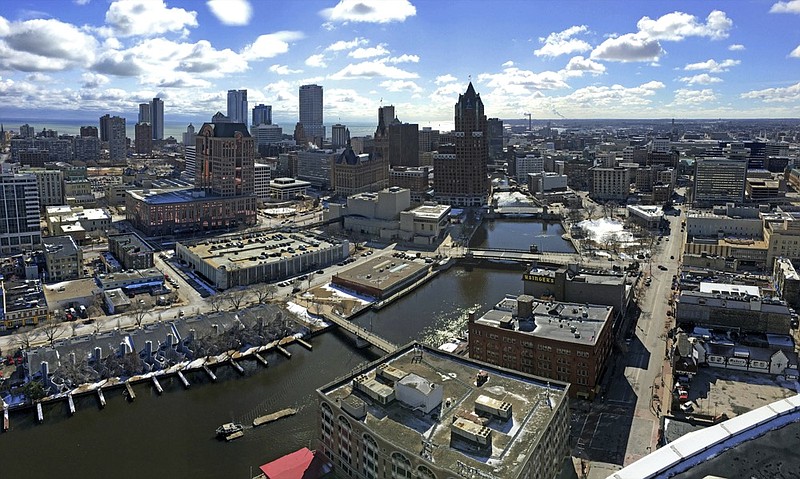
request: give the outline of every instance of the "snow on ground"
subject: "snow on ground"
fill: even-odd
[[[522,193],[518,192],[498,192],[493,195],[497,202],[498,207],[509,206],[518,206],[522,205],[525,206],[533,204],[531,198]]]
[[[292,302],[288,302],[286,305],[286,309],[296,316],[302,321],[308,324],[321,327],[326,327],[330,325],[328,323],[318,318],[311,316],[308,312],[307,308]]]
[[[65,286],[65,288],[69,285],[70,281],[66,281],[62,282],[49,284],[45,287],[49,290],[56,291],[60,288]]]
[[[331,283],[329,283],[325,285],[324,284],[323,289],[332,293],[335,297],[345,299],[353,300],[358,302],[363,305],[368,305],[373,303],[375,299],[368,296],[363,295],[350,291],[345,291],[336,286]]]
[[[616,235],[618,240],[622,242],[630,242],[634,240],[632,234],[624,229],[624,225],[618,221],[606,218],[592,220],[585,220],[577,224],[586,230],[590,238],[597,242],[602,242],[611,235]]]
[[[275,216],[286,215],[291,214],[296,212],[296,208],[272,208],[263,210],[264,213],[271,216]]]

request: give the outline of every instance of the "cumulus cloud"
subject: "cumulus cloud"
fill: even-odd
[[[10,22],[0,16],[0,68],[27,72],[44,71],[58,71],[86,65],[94,61],[97,42],[94,37],[85,33],[73,25],[53,19],[38,19]]]
[[[93,71],[105,74],[124,77],[136,76],[140,74],[144,71],[143,67],[139,64],[138,60],[132,52],[109,51],[103,53],[91,67]]]
[[[686,83],[689,85],[699,84],[700,85],[705,85],[722,82],[722,79],[710,75],[706,73],[702,73],[697,75],[686,77],[679,78],[679,81]]]
[[[106,76],[101,74],[86,72],[81,75],[81,82],[82,80],[81,88],[97,88],[106,84],[111,80]]]
[[[135,36],[154,36],[176,31],[184,35],[188,34],[188,27],[197,27],[197,13],[180,8],[168,8],[163,0],[117,0],[112,2],[105,16],[106,23],[111,27],[115,34],[122,37]]]
[[[345,23],[350,22],[387,23],[398,21],[402,22],[408,17],[416,15],[416,8],[407,0],[340,0],[338,4],[331,8],[324,9],[319,12],[322,16],[331,22]]]
[[[279,75],[285,75],[302,73],[302,70],[295,70],[291,69],[286,65],[274,64],[269,67],[269,71],[275,73]]]
[[[372,112],[375,106],[375,102],[360,95],[357,91],[350,89],[340,89],[333,88],[325,90],[325,111],[326,115],[333,116],[358,117],[364,117],[365,112]]]
[[[516,67],[507,67],[500,73],[495,74],[485,73],[478,74],[478,82],[484,83],[489,87],[495,89],[495,95],[499,92],[510,94],[529,94],[535,90],[547,90],[564,88],[568,88],[561,75],[555,72],[549,71],[537,73],[527,70],[523,70]]]
[[[224,25],[237,26],[248,25],[252,15],[252,8],[250,4],[247,0],[208,0],[207,5],[214,16]]]
[[[636,87],[627,87],[617,84],[609,86],[591,86],[579,89],[561,99],[569,102],[573,102],[585,107],[597,108],[637,106],[648,105],[653,101],[647,97],[653,97],[657,92],[666,86],[658,81],[650,81]]]
[[[244,47],[241,52],[242,57],[248,60],[259,60],[273,57],[288,52],[289,48],[289,42],[295,41],[304,38],[303,33],[296,31],[281,31],[273,33],[261,35],[252,43]]]
[[[800,0],[792,0],[788,1],[780,1],[773,4],[769,11],[771,13],[787,13],[800,14]]]
[[[347,56],[358,59],[371,58],[373,57],[388,55],[390,52],[385,48],[385,44],[380,44],[375,47],[362,48],[358,48],[349,52]]]
[[[789,55],[791,57],[796,58],[800,58],[800,45],[794,49]]]
[[[577,38],[571,38],[575,35],[587,32],[588,28],[584,25],[573,26],[563,31],[550,33],[546,38],[540,37],[538,41],[544,45],[540,49],[534,50],[534,55],[541,56],[553,57],[591,50],[591,45],[585,41]]]
[[[514,62],[509,60],[509,61],[503,63],[501,66],[506,67],[510,67],[515,65],[515,63]]]
[[[327,63],[326,63],[324,54],[315,54],[308,57],[305,61],[305,63],[307,66],[323,68],[327,67]]]
[[[741,98],[758,100],[769,103],[778,102],[795,102],[800,100],[800,83],[795,84],[788,87],[771,88],[760,90],[754,90],[740,94]]]
[[[411,79],[418,78],[418,74],[406,71],[396,67],[377,61],[368,61],[349,65],[328,77],[335,80],[382,77],[396,79]]]
[[[626,62],[643,61],[657,61],[663,51],[658,40],[653,39],[637,34],[628,33],[617,37],[608,38],[604,41],[593,50],[590,56],[596,59]]]
[[[741,44],[731,44],[728,48],[729,51],[741,51],[745,50],[745,46]]]
[[[603,64],[591,60],[582,56],[576,56],[571,58],[565,68],[565,71],[570,75],[580,76],[584,73],[589,73],[595,75],[605,73],[606,68]]]
[[[54,79],[50,76],[39,72],[35,72],[26,76],[25,79],[30,82],[46,83],[50,82]]]
[[[362,37],[358,37],[350,41],[341,40],[334,43],[328,46],[325,50],[332,51],[338,51],[349,50],[361,46],[367,45],[370,41]]]
[[[437,76],[434,82],[437,84],[443,84],[455,82],[457,81],[457,78],[450,74],[447,74],[443,75]]]
[[[639,20],[637,24],[640,33],[651,39],[675,41],[680,41],[687,37],[708,37],[712,39],[720,39],[727,38],[733,23],[724,12],[715,9],[707,17],[705,22],[700,21],[693,15],[682,12],[673,12],[662,16],[656,19],[652,19],[646,16]]]
[[[717,100],[716,94],[710,89],[697,90],[683,89],[679,89],[675,91],[673,105],[688,105],[690,106],[712,102]]]
[[[706,70],[712,73],[718,73],[727,72],[731,67],[739,65],[741,62],[740,60],[728,59],[718,62],[710,58],[708,61],[688,64],[683,69],[687,71],[698,70]]]
[[[388,80],[381,83],[380,86],[387,90],[391,92],[397,92],[406,91],[414,93],[418,93],[422,92],[422,88],[413,81],[407,80]]]
[[[420,59],[419,55],[407,54],[403,54],[397,57],[391,57],[387,58],[383,61],[394,64],[401,63],[418,63]]]

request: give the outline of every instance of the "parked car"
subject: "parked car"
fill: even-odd
[[[684,402],[688,401],[688,391],[685,389],[679,389],[678,392],[678,397],[680,402]]]
[[[684,403],[679,405],[680,408],[683,412],[688,413],[692,412],[694,409],[694,403],[691,401],[687,401]]]

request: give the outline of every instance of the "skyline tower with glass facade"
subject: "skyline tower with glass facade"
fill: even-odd
[[[246,124],[249,110],[248,108],[247,91],[246,89],[242,90],[228,90],[227,97],[227,115],[231,123],[241,123]]]
[[[299,87],[299,121],[302,125],[306,140],[310,140],[314,138],[325,138],[325,127],[323,123],[323,87],[315,84],[303,85]]]
[[[164,136],[164,103],[159,97],[155,97],[150,104],[150,121],[152,129],[153,139],[156,140],[163,140]]]
[[[150,103],[139,103],[138,123],[151,123],[151,107]]]
[[[31,174],[0,173],[0,215],[3,219],[0,223],[0,252],[5,254],[25,250],[32,250],[34,246],[41,243],[41,236],[39,206],[39,193],[36,176]]]
[[[252,122],[251,126],[258,126],[262,124],[268,125],[272,125],[272,106],[270,105],[258,104],[253,108],[252,113]]]

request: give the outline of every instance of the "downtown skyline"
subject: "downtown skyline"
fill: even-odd
[[[374,122],[378,106],[393,104],[400,120],[446,129],[452,127],[453,105],[471,80],[484,102],[487,116],[512,119],[530,114],[536,119],[651,118],[794,118],[800,105],[800,0],[737,2],[674,2],[568,1],[551,8],[540,2],[505,1],[491,2],[466,1],[446,2],[394,0],[263,2],[240,0],[181,1],[143,0],[78,0],[70,1],[18,1],[0,17],[0,117],[93,119],[107,112],[135,118],[139,103],[158,97],[164,99],[166,120],[208,117],[216,111],[226,112],[227,90],[247,88],[250,105],[272,104],[274,121],[287,129],[297,121],[299,85],[317,83],[325,88],[324,123]]]

